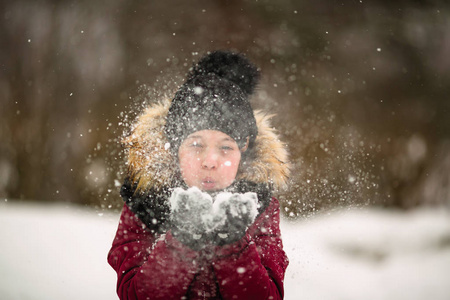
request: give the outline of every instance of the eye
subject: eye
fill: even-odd
[[[190,145],[190,147],[195,148],[202,148],[203,146],[202,144],[196,141],[192,142]]]
[[[235,149],[231,146],[225,145],[223,146],[221,146],[221,150],[226,151],[232,151]]]

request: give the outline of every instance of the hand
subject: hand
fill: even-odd
[[[256,193],[237,194],[225,193],[218,194],[212,208],[212,214],[207,223],[207,229],[215,234],[213,241],[217,244],[222,245],[231,243],[241,239],[244,235],[246,230],[255,220],[257,213],[257,203],[258,201]]]
[[[184,244],[189,246],[193,249],[199,249],[204,245],[206,237],[206,229],[205,216],[210,214],[212,206],[212,198],[206,193],[202,193],[198,188],[194,187],[186,191],[181,188],[176,188],[169,199],[171,207],[171,212],[172,234],[180,241]]]

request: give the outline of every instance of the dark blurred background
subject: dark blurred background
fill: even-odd
[[[252,100],[254,108],[275,112],[273,123],[289,147],[293,169],[289,188],[278,193],[285,215],[295,218],[324,209],[353,205],[371,205],[406,209],[426,205],[450,207],[450,125],[448,96],[450,91],[450,5],[443,1],[372,1],[218,0],[188,1],[62,0],[0,1],[0,136],[0,197],[5,201],[14,200],[76,203],[103,209],[118,209],[122,204],[118,191],[126,169],[119,141],[143,106],[172,95],[193,62],[209,50],[228,49],[243,52],[261,68],[263,77],[256,96]]]

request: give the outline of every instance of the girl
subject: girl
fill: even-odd
[[[285,184],[289,172],[286,150],[269,124],[267,115],[252,110],[249,101],[259,79],[258,69],[241,55],[228,52],[216,51],[202,58],[189,73],[185,82],[176,93],[173,99],[150,107],[139,117],[130,135],[123,142],[128,149],[128,175],[121,189],[121,195],[125,202],[114,241],[107,260],[118,274],[117,291],[120,299],[283,299],[283,282],[288,260],[283,249],[279,226],[279,202],[271,196],[272,190]]]

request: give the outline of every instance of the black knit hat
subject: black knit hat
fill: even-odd
[[[217,51],[204,56],[193,68],[188,75],[186,81],[180,88],[175,95],[167,116],[165,128],[165,133],[171,145],[172,150],[177,150],[184,139],[192,133],[202,130],[218,130],[232,137],[240,147],[244,146],[248,139],[251,148],[258,133],[256,122],[249,99],[259,81],[259,73],[256,67],[242,55],[223,51]]]

